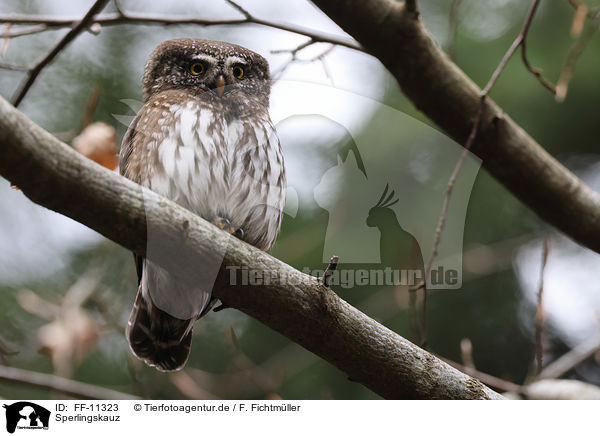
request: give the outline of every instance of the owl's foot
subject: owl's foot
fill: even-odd
[[[228,218],[221,217],[217,217],[212,220],[214,225],[228,233],[238,238],[239,239],[243,240],[244,236],[244,232],[242,228],[233,226]]]

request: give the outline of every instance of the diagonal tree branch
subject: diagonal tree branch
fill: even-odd
[[[463,146],[464,148],[450,177],[447,186],[443,202],[442,209],[434,235],[434,241],[431,253],[425,268],[425,277],[428,278],[434,261],[437,255],[442,235],[444,230],[453,189],[461,169],[476,138],[483,114],[483,110],[485,106],[485,101],[510,59],[519,46],[522,46],[523,59],[527,67],[531,72],[531,67],[525,55],[525,45],[528,32],[540,0],[533,0],[523,27],[521,31],[515,40],[511,45],[495,70],[480,95],[480,104],[472,124],[471,130],[467,139]],[[427,292],[424,293],[422,308],[422,330],[424,333],[424,339],[423,343],[426,344],[427,318]],[[541,76],[535,76],[541,80]],[[425,287],[425,281],[422,286]]]
[[[71,29],[55,46],[48,54],[29,71],[26,79],[13,98],[13,105],[18,106],[40,73],[61,51],[83,31],[91,24],[93,17],[101,11],[108,2],[108,0],[96,0],[92,6],[81,20],[73,24]]]
[[[27,385],[48,390],[64,393],[76,398],[89,399],[135,400],[140,398],[136,396],[113,390],[49,374],[0,365],[0,380]]]
[[[123,12],[119,13],[105,13],[94,18],[88,25],[98,24],[102,26],[127,25],[189,25],[212,26],[225,26],[245,24],[253,24],[294,33],[312,38],[316,42],[330,43],[361,51],[365,50],[355,41],[349,37],[341,37],[325,32],[298,25],[271,21],[250,15],[239,18],[216,20],[189,17],[156,15],[136,12]],[[30,30],[36,33],[47,30],[70,27],[77,23],[78,19],[66,17],[54,17],[35,15],[0,15],[0,23],[25,24],[32,24],[44,26]],[[15,31],[16,35],[9,33],[0,36],[22,36]]]
[[[136,253],[148,256],[165,268],[185,268],[189,266],[178,264],[178,259],[186,259],[192,270],[214,258],[214,253],[226,250],[222,268],[218,277],[217,296],[228,306],[241,310],[323,358],[347,374],[349,378],[364,385],[385,398],[426,398],[499,399],[503,398],[477,380],[464,374],[381,325],[344,301],[313,277],[307,276],[265,253],[226,234],[197,216],[168,200],[88,160],[36,125],[0,97],[0,174],[16,185],[33,201],[77,220]],[[270,273],[271,281],[259,286],[243,286],[232,281],[231,271],[242,267]],[[150,228],[154,237],[162,242],[161,249],[151,253],[146,252],[146,239]]]
[[[388,0],[312,0],[315,4],[388,68],[408,98],[447,134],[461,144],[465,144],[481,105],[481,91],[463,71],[458,68],[438,46],[418,18],[405,10],[403,4]],[[574,240],[600,253],[600,195],[591,189],[550,155],[496,104],[488,97],[485,102],[477,135],[470,150],[483,161],[483,166],[511,192],[543,219],[556,227]]]

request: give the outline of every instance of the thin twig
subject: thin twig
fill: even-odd
[[[456,56],[456,39],[458,20],[458,12],[461,0],[453,0],[450,8],[449,21],[448,49],[448,54],[451,59],[454,60]]]
[[[556,94],[556,88],[554,84],[553,84],[542,76],[542,71],[533,67],[530,62],[527,56],[526,49],[526,33],[521,40],[521,50],[522,60],[525,66],[530,73],[536,77],[541,84],[550,91],[554,94]],[[532,7],[533,13],[535,11]],[[531,20],[529,20],[530,25]],[[530,16],[533,18],[533,15]]]
[[[421,330],[420,332],[421,325],[418,314],[417,299],[419,290],[422,289],[422,281],[409,287],[408,292],[409,296],[408,309],[408,317],[410,330],[413,338],[415,338],[415,343],[420,344],[424,343],[422,340],[423,336]],[[415,238],[411,243],[410,260],[410,268],[423,268],[420,248]]]
[[[294,48],[292,49],[285,49],[271,50],[271,54],[289,53],[293,55],[295,55],[300,51],[306,48],[311,45],[315,44],[317,42],[312,38],[311,38],[306,41],[300,44]]]
[[[586,13],[588,18],[593,19],[595,18],[597,12],[599,12],[598,8],[588,8],[586,4],[581,2],[578,0],[568,0],[572,7],[576,9],[576,10],[587,9]]]
[[[491,90],[510,59],[516,50],[525,40],[540,0],[533,0],[524,24],[520,33],[507,51],[484,88],[480,95],[480,99],[476,114],[473,123],[462,152],[448,181],[441,212],[435,232],[434,241],[431,253],[425,269],[425,281],[423,285],[425,289],[422,312],[422,317],[424,340],[426,344],[426,331],[427,297],[426,282],[429,277],[433,263],[438,253],[439,248],[448,213],[451,197],[456,180],[466,158],[473,144],[478,132],[482,117],[486,99]]]
[[[27,67],[9,64],[4,63],[0,63],[0,69],[5,69],[15,71],[29,71],[29,68]]]
[[[102,86],[100,82],[95,84],[95,85],[87,100],[81,122],[79,133],[88,126],[91,122],[93,116],[100,100],[100,96],[102,92]]]
[[[570,82],[574,74],[577,61],[585,49],[600,26],[600,11],[596,13],[596,14],[594,19],[574,45],[569,53],[566,63],[561,72],[561,74],[556,87],[556,99],[559,103],[565,100]]]
[[[12,31],[6,30],[0,35],[0,37],[8,39],[16,38],[17,37],[35,34],[49,30],[49,27],[44,24],[40,24],[42,25],[38,25],[20,29],[16,31]]]
[[[422,310],[422,320],[423,344],[426,344],[427,338],[427,294],[426,283],[431,271],[435,257],[437,256],[442,235],[446,222],[450,201],[455,183],[459,173],[474,141],[478,131],[482,116],[486,96],[484,93],[481,97],[477,113],[473,122],[472,127],[462,152],[448,181],[441,212],[435,232],[433,247],[425,269],[425,279],[423,285],[425,291],[424,294]]]
[[[3,56],[5,55],[8,49],[9,44],[10,40],[8,37],[3,37],[2,46],[0,50],[0,55]],[[7,23],[6,25],[5,23],[5,28],[3,34],[5,34],[9,32],[12,26],[12,24],[11,23]]]
[[[6,344],[6,343],[1,336],[0,339],[0,361],[4,363],[5,362],[7,357],[15,355],[19,353],[19,351],[15,350],[10,346]]]
[[[522,386],[475,369],[458,363],[442,357],[438,356],[439,358],[455,368],[479,380],[483,383],[502,392],[516,392],[518,393],[522,391]]]
[[[289,60],[272,73],[272,77],[276,80],[281,77],[286,70],[294,63],[307,63],[320,62],[323,67],[325,75],[332,82],[331,74],[326,64],[326,57],[337,45],[331,45],[321,53],[308,59],[301,59],[297,57],[297,54],[304,49],[317,43],[314,39],[310,39],[292,49],[285,49],[273,50],[270,52],[275,54],[286,53],[290,53],[291,55]]]
[[[469,368],[476,369],[474,362],[473,355],[473,344],[469,338],[463,338],[460,342],[461,359],[464,366]]]
[[[136,400],[141,398],[132,395],[109,389],[76,381],[56,376],[51,374],[35,372],[7,366],[0,365],[0,380],[3,380],[64,393],[77,398],[90,399]]]
[[[225,0],[228,4],[241,13],[247,19],[252,19],[252,15],[245,9],[240,5],[237,3],[231,0]]]
[[[71,29],[46,56],[31,69],[25,82],[17,92],[11,103],[16,107],[19,105],[38,76],[45,67],[71,42],[85,29],[90,25],[93,20],[94,16],[100,12],[108,2],[108,0],[96,0],[92,6],[81,20],[74,25]]]
[[[122,8],[121,9],[120,1],[118,0],[114,0],[113,3],[116,10],[119,15],[124,16],[125,14]]]
[[[543,363],[543,341],[542,334],[543,336],[544,313],[543,302],[544,280],[544,275],[546,267],[549,249],[549,239],[544,237],[542,252],[542,262],[540,276],[540,282],[537,301],[537,308],[535,316],[535,329],[536,351],[536,375],[541,374]]]
[[[600,333],[598,333],[584,341],[568,352],[546,366],[537,377],[537,379],[559,378],[566,373],[590,357],[600,350]]]
[[[570,33],[573,38],[578,38],[581,34],[584,27],[586,18],[588,17],[589,9],[586,4],[580,4],[576,9],[571,26]]]
[[[317,42],[324,42],[346,47],[359,51],[366,52],[364,48],[353,39],[348,37],[341,37],[302,26],[284,23],[280,23],[253,16],[241,18],[214,20],[176,16],[169,16],[127,12],[128,13],[106,13],[94,18],[90,25],[97,24],[103,26],[124,25],[189,25],[212,26],[224,26],[246,24],[253,24],[272,28],[313,38]],[[0,15],[0,22],[18,24],[43,24],[49,29],[71,27],[80,20],[72,18],[57,18],[40,15]]]
[[[482,94],[487,95],[496,82],[501,73],[505,69],[506,65],[518,47],[522,45],[526,39],[530,26],[538,6],[539,6],[540,0],[533,0],[524,24],[521,31],[508,50],[500,63],[494,72],[490,80],[484,89]]]

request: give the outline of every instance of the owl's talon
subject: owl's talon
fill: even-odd
[[[219,229],[229,232],[227,233],[231,233],[230,228],[231,230],[231,223],[229,219],[222,217],[217,217],[212,220],[213,224],[219,228]]]
[[[243,240],[245,234],[243,229],[241,228],[237,228],[233,234],[236,237],[241,240]]]
[[[212,219],[212,223],[220,229],[238,238],[239,239],[243,240],[245,233],[243,229],[239,227],[234,227],[231,222],[228,218],[221,217],[217,217]]]

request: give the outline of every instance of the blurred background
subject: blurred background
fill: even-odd
[[[339,254],[342,268],[380,268],[409,263],[419,270],[429,257],[446,183],[462,148],[433,128],[402,94],[394,80],[377,60],[355,49],[318,43],[292,54],[308,37],[256,25],[222,26],[122,24],[95,28],[78,36],[40,76],[18,109],[44,128],[75,147],[83,125],[98,121],[108,124],[107,141],[119,143],[131,119],[141,104],[141,77],[148,54],[163,40],[179,37],[196,37],[229,41],[249,48],[267,57],[273,74],[272,117],[278,126],[288,170],[290,191],[280,236],[271,254],[298,269],[324,270],[329,254]],[[377,396],[326,362],[258,322],[232,309],[210,314],[195,325],[191,358],[183,372],[161,374],[131,356],[123,332],[136,291],[136,276],[130,252],[76,222],[35,205],[5,180],[0,181],[0,354],[4,365],[60,376],[148,398],[297,399],[373,399]],[[459,178],[439,258],[462,270],[460,288],[428,291],[426,344],[431,352],[521,385],[534,375],[536,346],[535,317],[542,270],[543,240],[549,241],[544,277],[542,360],[547,364],[587,339],[600,335],[600,256],[563,237],[532,213],[469,158]],[[560,103],[527,72],[517,54],[508,65],[490,96],[542,146],[595,189],[600,190],[600,140],[596,130],[600,108],[600,36],[595,35],[579,58],[565,100]],[[419,0],[423,21],[436,40],[478,85],[483,87],[523,24],[530,3],[517,0]],[[332,286],[342,298],[398,333],[417,343],[424,339],[418,320],[423,295],[412,301],[407,286]],[[566,1],[541,3],[527,40],[529,59],[555,83],[578,36],[571,35],[575,9]],[[342,37],[348,36],[307,0],[239,2],[254,16],[280,23],[292,23]],[[217,19],[242,16],[226,2],[122,0],[119,4],[124,12]],[[0,63],[32,66],[68,31],[58,29],[0,41]],[[82,17],[91,1],[0,0],[0,14],[38,14],[51,17]],[[65,394],[0,380],[0,398],[54,399]],[[600,385],[600,352],[595,352],[562,376]],[[380,226],[372,210],[387,184],[393,186],[395,221]],[[0,69],[0,94],[9,100],[25,76],[23,72]],[[366,211],[357,212],[349,206],[348,191],[358,195]],[[358,236],[342,247],[331,230]],[[355,189],[362,177],[374,183],[367,194]],[[405,233],[398,231],[393,244],[380,243],[399,224]],[[590,7],[600,7],[600,1],[586,1]],[[103,12],[115,12],[111,2]],[[19,28],[3,26],[5,33]],[[330,171],[345,166],[351,171]]]

